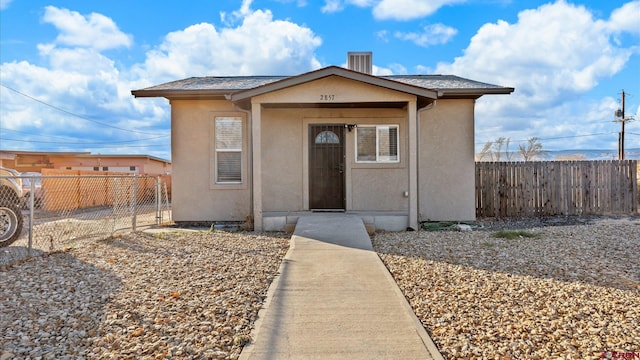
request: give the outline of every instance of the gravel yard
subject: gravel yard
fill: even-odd
[[[634,217],[623,219],[607,219],[535,221],[484,223],[484,228],[469,232],[441,231],[426,231],[399,233],[378,233],[373,240],[374,246],[446,359],[596,359],[610,351],[609,357],[640,356],[640,218]],[[502,239],[491,236],[500,228],[525,230],[538,236],[531,238]]]
[[[426,231],[376,234],[373,239],[374,246],[445,357],[449,359],[571,359],[600,358],[604,351],[640,354],[640,217],[620,219],[600,218],[578,218],[543,221],[484,222],[482,228],[470,232]],[[221,231],[175,232],[155,234],[137,233],[89,243],[75,248],[0,268],[0,359],[148,359],[167,358],[236,359],[249,335],[268,288],[288,247],[290,234],[231,233]],[[491,236],[499,229],[523,229],[539,237],[508,240]]]
[[[68,251],[56,253],[0,269],[0,359],[142,359],[173,358],[236,359],[249,335],[268,288],[288,247],[289,234],[256,234],[200,231],[196,232],[175,232],[152,235],[139,233],[91,243]]]

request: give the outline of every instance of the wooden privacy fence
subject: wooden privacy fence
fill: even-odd
[[[523,162],[476,162],[476,213],[478,217],[526,217],[564,215],[608,214],[629,214],[638,212],[638,165],[637,160],[618,161],[545,161]]]

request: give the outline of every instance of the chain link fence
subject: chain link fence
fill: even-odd
[[[136,231],[143,227],[171,222],[170,197],[166,183],[159,177],[128,175],[35,176],[15,175],[13,176],[0,176],[0,265],[6,265],[18,260],[48,252],[62,250],[80,245],[84,242],[102,239],[121,233]]]

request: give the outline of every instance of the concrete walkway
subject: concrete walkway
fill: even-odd
[[[416,317],[391,276],[373,249],[361,218],[342,214],[320,214],[300,217],[291,240],[291,246],[280,268],[280,274],[271,285],[264,308],[260,313],[253,334],[254,342],[244,348],[239,359],[443,359],[434,344]]]

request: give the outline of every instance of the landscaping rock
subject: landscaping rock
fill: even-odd
[[[232,359],[237,358],[249,335],[270,284],[288,247],[289,236],[274,234],[233,233],[217,231],[163,233],[152,235],[137,233],[94,243],[66,252],[55,253],[0,270],[0,298],[1,360],[31,358],[65,359],[154,358],[187,358]]]
[[[632,217],[627,219],[591,218],[585,223],[569,217],[567,222],[530,220],[485,222],[481,230],[470,232],[442,231],[422,231],[411,233],[380,233],[374,237],[373,244],[421,321],[445,357],[449,359],[597,359],[608,352],[640,355],[640,256],[640,218]],[[511,239],[496,238],[492,235],[499,229],[525,230],[539,236]]]

